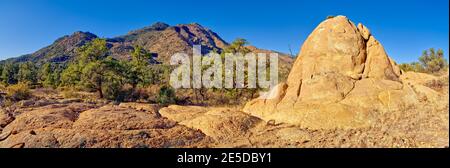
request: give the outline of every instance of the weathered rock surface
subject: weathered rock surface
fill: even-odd
[[[315,129],[326,128],[353,128],[370,126],[375,119],[372,113],[377,112],[385,112],[405,108],[421,101],[419,93],[431,100],[438,94],[419,86],[415,83],[407,84],[403,81],[402,73],[397,65],[386,53],[382,45],[374,37],[368,28],[361,24],[357,26],[344,16],[337,16],[321,23],[310,35],[304,43],[290,73],[286,84],[283,83],[274,88],[275,99],[256,99],[251,101],[244,107],[243,111],[261,118],[267,121],[273,120],[278,123],[285,123],[294,124],[302,127]]]
[[[181,147],[205,147],[207,142],[204,134],[198,131],[195,131],[182,126],[177,126],[167,129],[153,129],[131,130],[104,130],[82,129],[69,129],[59,128],[55,129],[47,128],[35,129],[32,134],[30,132],[24,131],[14,135],[10,135],[8,139],[0,142],[0,147],[11,147],[18,143],[23,143],[25,148],[158,148]]]
[[[208,111],[208,108],[196,106],[187,106],[171,105],[171,106],[164,108],[162,108],[159,112],[161,115],[171,120],[178,122],[180,122],[193,119],[201,115],[202,115]]]
[[[157,111],[158,106],[154,105],[138,103],[123,103],[119,105],[105,105],[101,107],[92,104],[71,102],[61,104],[56,104],[39,107],[16,109],[20,112],[15,119],[6,113],[2,112],[0,116],[6,126],[2,131],[0,135],[0,147],[51,148],[67,148],[98,147],[117,148],[152,147],[207,147],[212,139],[208,137],[202,132],[180,125],[175,122],[162,117]]]
[[[235,111],[227,108],[208,108],[191,106],[186,107],[180,106],[169,106],[169,107],[161,109],[161,115],[170,119],[176,121],[180,124],[195,129],[199,130],[218,141],[224,141],[232,139],[238,137],[246,136],[250,130],[262,121],[258,118],[239,111]]]
[[[158,114],[154,112],[150,112],[138,111],[134,109],[126,108],[118,106],[111,105],[107,105],[97,109],[92,109],[84,112],[80,114],[79,118],[74,122],[73,129],[82,129],[105,130],[128,130],[151,129],[161,129],[170,128],[175,126],[175,122],[162,118]]]
[[[3,130],[3,132],[14,131],[18,132],[25,131],[29,131],[34,129],[45,128],[49,127],[52,128],[71,128],[72,124],[78,117],[79,113],[88,109],[93,108],[93,105],[83,104],[76,104],[64,105],[58,104],[60,105],[54,105],[46,106],[34,109],[17,116],[15,120],[6,126]]]
[[[13,116],[9,113],[5,111],[2,109],[0,109],[0,129],[1,129],[10,123],[14,120]]]
[[[120,102],[119,107],[127,108],[131,108],[136,110],[150,113],[157,114],[159,109],[160,109],[159,105],[154,104],[140,103],[136,103],[132,102],[130,103],[121,103]]]
[[[21,113],[17,116],[18,120],[7,125],[8,129],[0,133],[0,147],[29,148],[139,148],[200,147],[443,147],[448,146],[448,103],[442,102],[440,107],[430,103],[416,105],[405,109],[393,110],[387,113],[369,113],[374,124],[368,127],[345,129],[323,129],[305,128],[289,124],[281,124],[270,120],[266,122],[235,109],[228,108],[186,106],[171,106],[161,109],[161,116],[156,112],[151,110],[154,105],[138,103],[124,103],[120,105],[106,105],[99,107],[83,103],[57,104],[40,107],[20,109]],[[354,121],[347,123],[343,122],[347,117],[344,112],[339,116],[328,116],[329,118],[340,118],[339,120],[314,120],[320,123],[306,123],[312,125],[317,124],[317,127],[325,125],[342,124],[351,125]],[[309,115],[330,115],[330,109],[339,110],[345,109],[347,105],[332,105],[327,109],[316,104],[316,110]],[[292,118],[287,115],[273,116],[285,120],[299,121],[299,114],[291,114]],[[366,117],[361,117],[363,123],[367,122]],[[17,123],[30,122],[29,126]],[[333,121],[342,121],[338,123],[330,123]],[[351,120],[354,115],[349,115]],[[398,86],[391,84],[393,88]],[[318,117],[323,119],[327,116]]]
[[[434,80],[438,80],[438,77],[431,75],[423,73],[413,72],[406,72],[404,73],[403,73],[401,77],[400,77],[403,83],[417,84],[421,85],[425,85],[429,82]]]

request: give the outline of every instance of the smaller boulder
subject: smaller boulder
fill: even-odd
[[[161,117],[156,113],[150,113],[130,108],[126,108],[118,106],[111,105],[107,105],[97,109],[92,109],[84,112],[80,114],[79,118],[74,122],[73,128],[78,129],[108,130],[127,130],[150,129],[162,129],[169,128],[173,127],[176,123]]]

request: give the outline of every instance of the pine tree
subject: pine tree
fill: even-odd
[[[45,63],[40,68],[38,72],[38,83],[42,84],[42,86],[47,87],[56,87],[59,85],[60,81],[61,73],[63,69],[60,65],[57,64]]]
[[[17,74],[19,70],[19,68],[17,64],[10,63],[6,63],[5,65],[4,63],[3,69],[1,73],[2,84],[3,83],[7,85],[14,84],[16,84],[18,82],[17,79]]]
[[[222,52],[222,57],[224,57],[224,53],[231,53],[235,54],[239,53],[243,55],[244,56],[252,51],[245,46],[249,44],[250,43],[246,40],[241,38],[238,38],[230,44],[227,48],[225,48],[223,54]],[[231,88],[229,89],[225,89],[226,93],[225,94],[230,97],[234,99],[235,102],[238,102],[238,99],[243,97],[244,92],[250,92],[251,96],[252,95],[257,91],[257,89],[249,88],[245,89],[235,88]],[[248,72],[246,69],[244,72],[244,81],[247,81],[248,77]],[[236,78],[236,76],[233,77]]]
[[[117,71],[118,61],[111,58],[112,57],[107,57],[108,49],[107,45],[106,40],[102,39],[94,39],[93,41],[87,44],[82,47],[77,51],[80,58],[78,61],[72,63],[67,67],[62,74],[62,84],[66,86],[77,86],[90,91],[94,91],[98,92],[100,98],[105,98],[114,99],[115,95],[109,95],[112,94],[117,94],[121,84],[121,80],[120,73]],[[105,97],[104,93],[108,93]]]
[[[1,75],[3,71],[4,67],[4,64],[0,64],[0,84],[3,83],[3,80]]]
[[[149,61],[151,61],[151,54],[149,53],[141,47],[140,46],[136,46],[133,52],[131,53],[132,57],[131,61],[123,63],[125,67],[124,76],[126,76],[127,82],[132,85],[133,89],[135,89],[138,85],[142,85],[144,86],[149,84],[153,82],[153,78],[154,74],[152,69],[149,66]]]
[[[81,76],[82,66],[81,67],[80,63],[77,62],[75,63],[71,63],[61,74],[61,84],[62,86],[66,86],[73,87],[78,86],[81,80]]]
[[[17,76],[18,82],[25,83],[33,84],[37,83],[37,71],[35,65],[31,62],[24,62],[26,63],[21,63],[19,66],[19,70]]]

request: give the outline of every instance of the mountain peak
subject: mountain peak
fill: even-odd
[[[163,22],[156,22],[154,23],[150,26],[144,27],[144,28],[133,31],[132,31],[128,34],[137,34],[146,32],[151,31],[161,31],[166,29],[171,26],[170,25]]]
[[[194,22],[193,23],[185,24],[178,24],[174,27],[191,27],[201,29],[209,30],[209,29],[205,27],[198,23]]]
[[[194,23],[187,24],[190,25],[200,27],[204,27],[202,25],[196,22],[192,22]]]
[[[56,40],[55,39],[55,43],[57,43],[70,40],[72,39],[73,40],[80,41],[84,40],[91,41],[89,40],[94,39],[98,37],[94,34],[89,32],[77,31],[70,35],[66,35]]]
[[[166,23],[162,22],[156,22],[152,24],[149,28],[153,28],[155,30],[163,30],[169,27],[170,27],[170,25]]]
[[[96,35],[92,33],[89,32],[77,31],[75,32],[70,36],[95,36],[96,38]]]

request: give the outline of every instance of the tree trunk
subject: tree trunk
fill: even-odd
[[[197,89],[193,88],[195,89],[193,89],[195,98],[197,104],[199,104],[199,99]]]
[[[202,104],[204,104],[206,97],[206,93],[205,92],[207,91],[202,88],[200,90],[201,100]]]
[[[99,97],[100,99],[104,98],[104,96],[101,88],[98,89]]]
[[[102,89],[102,81],[99,81],[98,85],[99,83],[97,90],[98,90],[100,99],[104,98],[103,92]]]

